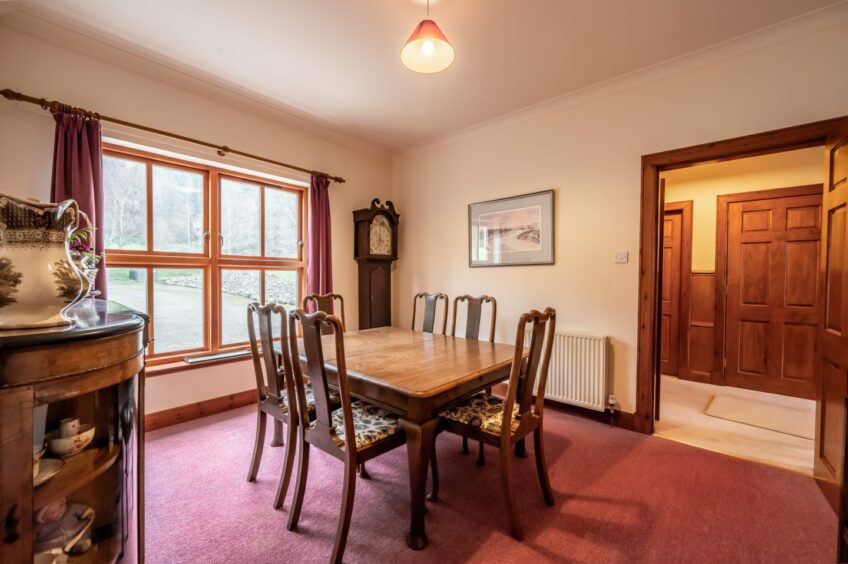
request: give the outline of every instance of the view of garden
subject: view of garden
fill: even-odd
[[[165,269],[155,268],[153,272],[153,295],[156,306],[154,314],[155,340],[156,354],[203,347],[203,280],[202,271],[198,269]],[[247,342],[246,312],[248,303],[262,301],[259,292],[259,279],[261,272],[257,270],[222,270],[222,343]],[[146,279],[147,269],[109,268],[107,271],[109,298],[128,307],[147,312]],[[297,308],[297,273],[293,271],[269,271],[265,271],[266,300],[280,304],[289,311]]]
[[[261,260],[300,257],[300,198],[297,192],[220,175],[220,235],[210,235],[204,200],[209,195],[205,186],[208,176],[197,170],[105,154],[103,162],[106,221],[104,232],[108,258],[109,250],[166,253],[172,262],[181,254],[209,256],[210,245],[219,245],[220,255],[226,257],[254,257]],[[169,268],[138,267],[124,257],[123,266],[107,267],[109,299],[146,312],[153,311],[154,354],[204,348],[204,319],[207,306],[203,267],[169,264]],[[298,270],[281,270],[279,264],[236,268],[212,265],[209,270],[221,280],[220,302],[221,346],[244,342],[248,339],[246,319],[247,305],[252,302],[274,302],[294,310],[298,300]],[[152,308],[148,304],[148,276],[152,276]],[[152,212],[153,224],[148,228],[148,208]]]

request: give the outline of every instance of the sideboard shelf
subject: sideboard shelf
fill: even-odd
[[[118,561],[121,554],[121,543],[119,538],[113,537],[94,543],[86,553],[76,556],[70,556],[68,562],[74,564],[103,564],[101,563],[111,564]]]
[[[62,497],[70,495],[89,483],[110,468],[117,460],[121,450],[117,445],[107,447],[95,448],[89,448],[76,455],[66,459],[64,465],[57,475],[48,482],[34,489],[33,508],[36,511]]]

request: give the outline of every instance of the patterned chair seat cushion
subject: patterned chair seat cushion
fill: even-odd
[[[310,384],[305,384],[304,388],[305,392],[307,407],[310,412],[315,409],[315,401],[313,389]],[[281,396],[280,406],[286,411],[288,411],[288,405],[289,399],[288,388],[281,391]],[[331,404],[336,404],[340,403],[340,398],[338,392],[331,389],[329,392],[329,396]]]
[[[398,416],[392,413],[362,401],[354,400],[351,404],[353,419],[353,424],[356,437],[356,448],[361,449],[397,433],[400,429],[398,423]],[[340,447],[345,445],[345,432],[343,422],[343,414],[340,408],[331,413],[336,435],[334,439]]]
[[[479,428],[483,431],[495,435],[500,435],[502,426],[504,409],[504,400],[491,394],[481,392],[440,413],[441,417]],[[511,430],[515,431],[521,422],[516,419],[519,409],[517,403],[513,407],[513,417],[511,423]]]

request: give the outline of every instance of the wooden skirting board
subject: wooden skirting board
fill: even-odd
[[[545,406],[550,409],[575,415],[604,423],[610,423],[614,426],[628,430],[634,430],[634,413],[619,411],[612,414],[608,411],[600,412],[590,409],[565,403],[550,399],[545,399]],[[500,384],[492,387],[492,392],[497,395],[505,396],[507,389],[506,384]]]
[[[242,407],[256,402],[256,390],[249,390],[241,392],[145,415],[145,431],[151,431],[184,422]],[[547,399],[544,404],[551,409],[572,414],[606,423],[610,422],[611,416],[609,412],[600,412]],[[633,431],[634,413],[617,412],[612,418],[612,424],[617,427]],[[506,385],[495,386],[493,391],[505,393]]]
[[[145,431],[151,431],[180,423],[223,412],[252,404],[257,401],[257,391],[253,389],[230,395],[214,398],[145,415]]]
[[[634,430],[634,414],[629,412],[617,411],[613,414],[608,411],[601,412],[548,399],[546,399],[545,404],[548,408],[585,418],[613,425],[613,426],[628,430]]]

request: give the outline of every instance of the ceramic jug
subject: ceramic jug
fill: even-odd
[[[0,329],[15,329],[36,328],[65,325],[73,322],[64,314],[68,308],[81,298],[83,285],[81,275],[72,261],[68,249],[67,238],[79,225],[79,209],[74,199],[58,203],[50,203],[20,199],[0,193]]]

